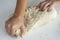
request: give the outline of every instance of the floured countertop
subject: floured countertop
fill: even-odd
[[[35,32],[32,32],[28,35],[21,39],[23,40],[60,40],[60,7],[59,9],[60,6],[57,6],[55,7],[58,13],[57,18],[53,21],[52,21],[46,25],[43,26],[35,30],[33,31]],[[0,2],[1,3],[2,3],[2,6],[0,3],[1,8],[0,6],[0,40],[17,40],[15,37],[12,37],[7,34],[5,30],[5,23],[6,19],[10,18],[8,17],[11,13],[12,14],[14,7],[12,3],[15,3],[14,0],[13,1],[11,0],[12,1],[10,6],[9,3],[8,5],[9,1],[7,3],[6,1],[4,5],[3,5],[2,1],[5,1],[3,0],[1,1]],[[19,38],[18,40],[21,40]],[[12,8],[13,8],[13,9],[12,10]]]

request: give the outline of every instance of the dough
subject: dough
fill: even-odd
[[[31,7],[26,9],[25,16],[25,25],[27,29],[28,32],[31,28],[36,27],[36,25],[42,25],[47,23],[56,18],[57,14],[56,10],[55,10],[53,7],[51,11],[47,11],[47,7],[46,10],[42,11],[38,11],[40,10],[34,6]]]
[[[52,20],[56,18],[57,14],[56,10],[55,10],[53,7],[51,11],[47,11],[47,7],[46,10],[42,11],[38,11],[40,10],[34,6],[27,8],[25,12],[25,17],[24,15],[25,19],[26,32],[28,32],[28,33],[32,31],[36,28],[40,27],[42,25],[43,27],[43,24],[46,24]],[[39,25],[38,27],[36,26]]]

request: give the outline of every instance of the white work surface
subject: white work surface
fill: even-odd
[[[57,18],[53,21],[52,21],[45,25],[35,30],[28,35],[21,39],[24,40],[60,40],[60,11],[59,13],[60,9],[59,7],[60,7],[60,6],[55,6],[57,7],[55,7],[58,13]],[[14,10],[16,2],[16,0],[0,0],[0,40],[18,40],[14,37],[12,37],[6,33],[5,28],[5,21],[10,17],[8,16],[14,12]],[[29,1],[28,5],[31,6],[29,5],[33,5],[40,2],[40,0],[29,0]],[[20,40],[20,39],[19,38],[19,40]]]

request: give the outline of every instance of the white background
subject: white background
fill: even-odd
[[[58,14],[57,18],[53,21],[44,26],[39,28],[32,33],[29,34],[31,35],[28,35],[21,39],[24,40],[60,40],[60,17],[59,19],[60,15],[60,11],[59,13],[60,9],[59,7],[60,7],[60,6],[55,6],[57,7],[55,7],[58,13]],[[14,37],[12,37],[7,34],[5,30],[5,21],[9,18],[9,14],[10,16],[14,11],[16,3],[16,0],[0,0],[0,40],[18,40]],[[42,1],[40,0],[29,0],[28,2],[28,6],[35,5],[37,4],[35,3],[39,4],[38,3]],[[19,38],[19,40],[20,40],[20,39]]]

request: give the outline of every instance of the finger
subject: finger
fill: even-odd
[[[44,3],[43,10],[45,9],[53,3],[54,3],[54,0],[49,0],[45,5]]]
[[[46,11],[50,11],[54,5],[53,6],[54,2],[51,2],[50,6],[49,4],[48,6],[48,10]]]
[[[51,4],[50,0],[49,2],[47,2],[43,5],[41,10],[45,10],[47,7],[47,6]]]
[[[45,2],[45,1],[42,2],[37,5],[38,9],[41,5],[41,4]]]
[[[10,34],[10,23],[9,25],[6,21],[5,27],[7,32]]]
[[[14,25],[14,27],[12,24],[11,29],[11,34],[13,37],[16,33],[17,28],[16,27],[18,26]]]
[[[39,5],[39,9],[40,11],[43,7],[43,5],[47,2],[44,2]]]
[[[52,0],[50,4],[49,6],[48,4],[48,7],[52,5],[54,2],[54,0]]]
[[[7,30],[10,35],[11,29],[11,24],[6,25],[8,26],[8,30]]]
[[[20,35],[22,38],[25,33],[25,26],[24,25],[20,27],[21,33]]]
[[[53,4],[52,4],[49,6],[48,7],[47,11],[51,11],[53,6]]]
[[[40,8],[44,7],[42,6],[44,5],[48,2],[52,1],[50,0],[46,0],[42,2],[37,6]]]
[[[45,4],[49,2],[49,0],[47,1],[43,1],[42,4],[41,2],[39,7],[40,9],[41,10],[42,10]]]

